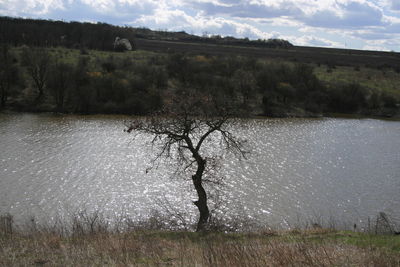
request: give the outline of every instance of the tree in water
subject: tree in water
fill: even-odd
[[[224,103],[223,98],[207,95],[193,95],[184,93],[179,96],[174,98],[170,103],[165,105],[164,109],[160,112],[154,115],[144,119],[135,119],[128,125],[127,132],[139,134],[142,133],[149,134],[153,137],[151,143],[159,146],[159,151],[155,159],[157,160],[163,157],[175,159],[179,165],[185,170],[191,170],[192,174],[191,179],[198,198],[194,203],[199,212],[199,216],[196,231],[202,231],[206,230],[210,215],[207,192],[204,187],[204,182],[212,182],[212,174],[216,167],[215,163],[220,156],[209,151],[218,146],[225,151],[233,152],[238,158],[245,157],[246,153],[244,149],[245,140],[243,140],[234,135],[231,128],[235,121],[234,117],[238,110],[230,103]]]

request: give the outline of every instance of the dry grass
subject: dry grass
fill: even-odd
[[[110,228],[99,213],[90,214],[83,212],[73,218],[71,225],[59,223],[53,227],[35,227],[27,229],[12,229],[12,219],[10,215],[0,216],[0,266],[190,266],[400,266],[400,235],[380,235],[336,230],[319,227],[280,231],[268,229],[245,233],[228,233],[216,232],[198,233],[187,231],[160,230],[159,223],[154,225],[153,220],[141,222],[140,225],[130,224],[128,228]]]
[[[125,233],[97,233],[67,236],[63,237],[57,234],[46,232],[38,232],[30,235],[14,234],[1,234],[0,239],[0,266],[30,266],[34,265],[49,266],[177,266],[400,266],[400,253],[383,247],[376,247],[372,243],[365,247],[348,244],[347,239],[337,238],[346,233],[319,229],[308,231],[280,232],[264,232],[249,234],[236,234],[177,232],[143,231],[137,231]],[[355,239],[365,234],[354,234]]]

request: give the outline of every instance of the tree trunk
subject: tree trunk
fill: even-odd
[[[205,227],[208,221],[209,215],[209,211],[207,203],[207,195],[205,190],[202,185],[202,176],[204,172],[205,168],[206,161],[202,159],[198,159],[197,161],[198,165],[197,169],[196,174],[192,176],[192,180],[198,196],[198,200],[193,202],[197,207],[199,211],[200,215],[197,225],[197,229],[196,230],[197,232],[206,230],[205,229]]]
[[[6,102],[6,96],[4,91],[2,89],[1,100],[0,105],[0,109],[5,108]]]
[[[3,86],[1,86],[1,94],[0,109],[2,109],[6,107],[6,104],[8,96],[8,92],[7,87]]]
[[[38,94],[35,99],[35,103],[38,104],[40,101],[41,103],[42,97],[43,99],[44,93],[43,88],[38,88]]]
[[[63,112],[64,102],[64,93],[65,89],[64,88],[60,88],[58,92],[57,91],[56,102],[57,108],[57,112]]]

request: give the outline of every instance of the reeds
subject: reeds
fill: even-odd
[[[400,262],[399,254],[388,252],[384,250],[358,247],[331,241],[315,242],[306,239],[302,240],[288,236],[282,237],[266,237],[256,234],[250,236],[219,234],[210,234],[203,236],[197,233],[155,232],[150,232],[113,233],[97,233],[83,236],[61,237],[50,233],[42,233],[32,236],[17,236],[0,239],[0,266],[26,266],[34,264],[52,266],[153,266],[157,265],[180,266],[398,266]]]
[[[155,230],[155,225],[166,225],[159,222],[155,224],[154,219],[146,226],[146,222],[142,221],[142,227],[127,228],[123,231],[113,230],[99,214],[95,213],[90,215],[84,214],[75,218],[70,226],[63,226],[61,230],[55,227],[35,227],[35,230],[25,231],[8,231],[2,222],[0,232],[0,266],[30,266],[34,265],[45,266],[400,266],[400,238],[394,235],[386,236],[375,235],[315,227],[303,230],[281,231],[267,230],[243,233],[225,233],[217,232],[197,233],[186,231]]]

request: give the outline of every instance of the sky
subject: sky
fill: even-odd
[[[157,0],[0,0],[0,15],[29,18],[35,18],[70,21],[104,22],[116,25],[138,27],[145,27],[155,30],[184,31],[201,36],[206,35],[215,35],[241,37],[247,37],[251,39],[261,39],[278,38],[287,40],[296,45],[392,51],[400,52],[400,0]]]

